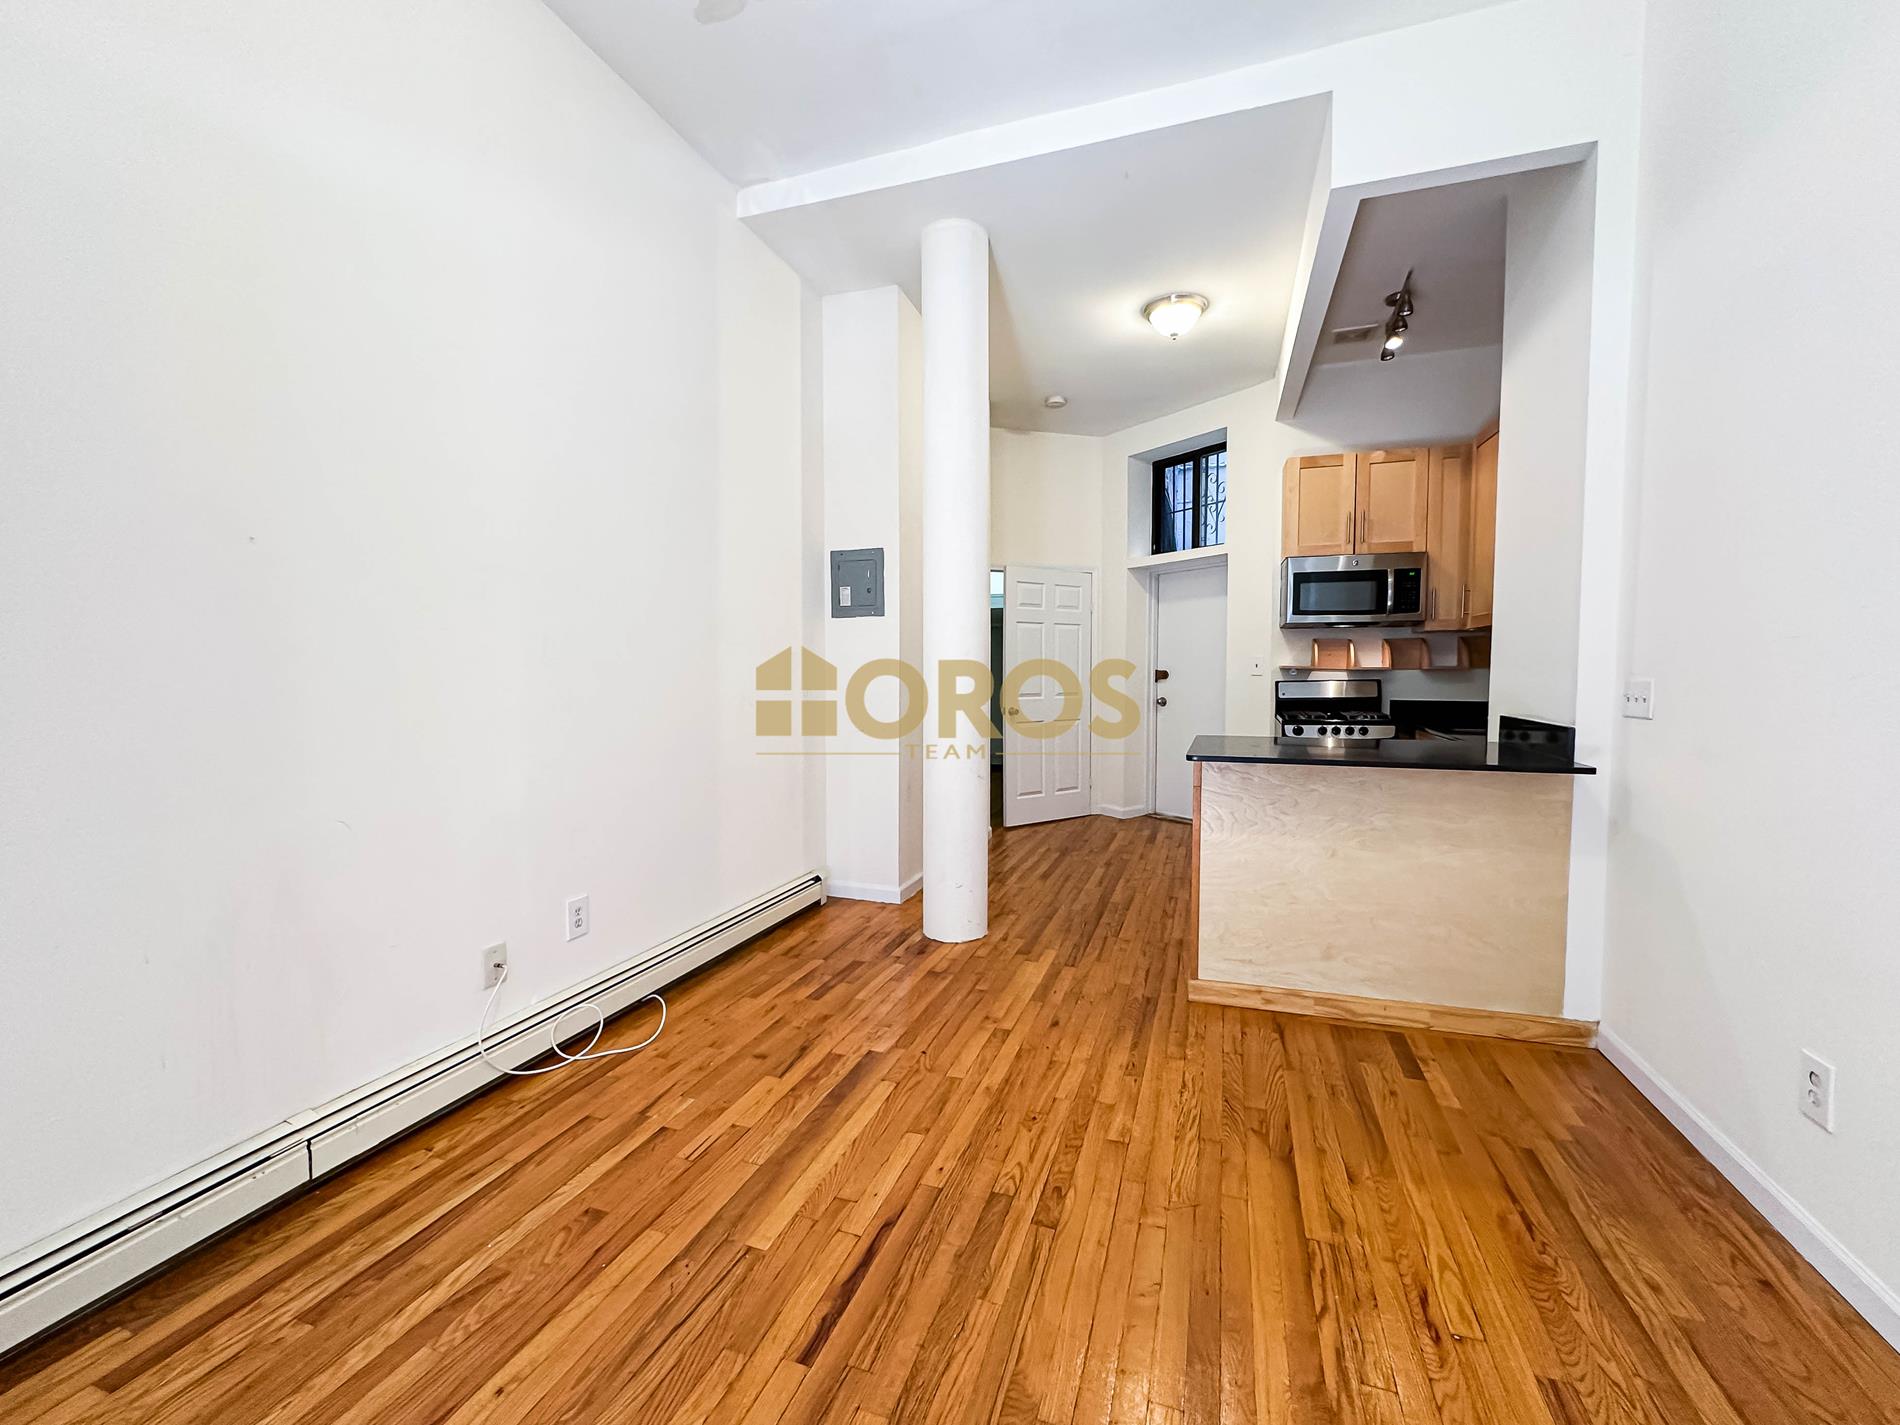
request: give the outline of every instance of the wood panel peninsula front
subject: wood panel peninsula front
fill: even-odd
[[[1269,737],[1201,736],[1186,754],[1195,768],[1193,878],[1195,943],[1188,997],[1193,1000],[1393,1025],[1565,1043],[1590,1043],[1596,1026],[1562,1017],[1573,777],[1595,771],[1574,761],[1570,730],[1506,717],[1500,743],[1391,740],[1346,749],[1290,745]]]

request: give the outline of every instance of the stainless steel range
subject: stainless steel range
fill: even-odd
[[[1276,717],[1279,741],[1307,745],[1342,747],[1395,737],[1396,729],[1383,711],[1380,679],[1345,679],[1285,680],[1276,681]]]

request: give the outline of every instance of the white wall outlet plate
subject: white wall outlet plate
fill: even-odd
[[[507,944],[499,943],[485,948],[483,952],[483,990],[492,990],[501,980],[506,970],[507,962]]]
[[[1646,720],[1653,720],[1654,692],[1654,679],[1642,678],[1627,680],[1624,688],[1622,714],[1626,718]]]
[[[1802,1089],[1801,1108],[1804,1115],[1830,1133],[1834,1131],[1835,1077],[1834,1067],[1806,1050],[1802,1052]]]
[[[582,895],[568,899],[565,909],[565,940],[572,941],[587,935],[590,928],[590,917],[589,896]]]

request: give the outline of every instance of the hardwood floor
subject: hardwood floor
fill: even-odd
[[[1594,1052],[1340,1026],[1185,1001],[1186,825],[1090,818],[998,836],[992,935],[970,946],[930,946],[919,937],[919,908],[839,902],[803,916],[672,993],[673,1020],[653,1051],[502,1087],[0,1367],[0,1419],[12,1425],[88,1422],[604,1422],[891,1425],[915,1422],[1505,1422],[1509,1424],[1900,1422],[1900,1361]],[[610,1042],[632,1043],[648,1026],[639,1014],[612,1026]]]

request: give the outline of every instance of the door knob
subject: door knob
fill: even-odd
[[[1163,707],[1167,706],[1167,698],[1164,696],[1158,696],[1156,699],[1157,706]]]
[[[1016,706],[1012,706],[1005,709],[1005,715],[1009,717],[1015,717],[1020,715],[1020,708]]]

